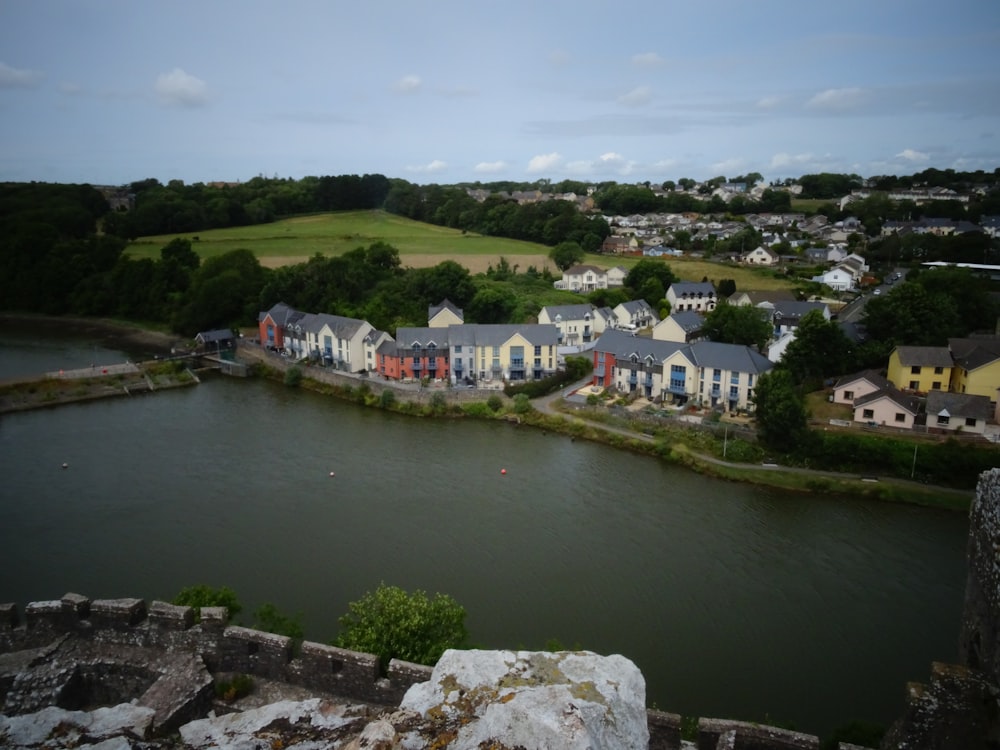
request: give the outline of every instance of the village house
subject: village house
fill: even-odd
[[[844,376],[836,381],[833,388],[833,402],[853,406],[855,400],[881,390],[885,390],[891,387],[891,383],[877,372],[873,370],[867,370],[856,374]]]
[[[693,311],[684,311],[670,314],[654,326],[652,332],[652,338],[658,340],[685,343],[690,343],[702,339],[702,330],[705,324],[705,319],[700,313]]]
[[[946,347],[916,346],[897,346],[890,355],[887,370],[887,379],[896,387],[902,390],[919,393],[926,393],[932,391],[946,391],[950,387],[953,362],[950,350]]]
[[[623,393],[659,402],[681,405],[689,402],[708,407],[747,411],[751,410],[753,387],[761,374],[771,369],[772,364],[763,356],[746,346],[707,341],[685,344],[633,336],[621,331],[609,331],[600,338],[593,350],[594,374],[592,384],[597,387],[614,388]]]
[[[434,328],[447,327],[453,325],[458,325],[464,323],[464,311],[446,299],[439,304],[430,306],[428,310],[428,326]]]
[[[543,307],[538,316],[538,323],[554,325],[559,332],[558,341],[559,345],[574,346],[590,343],[605,330],[606,322],[604,316],[597,314],[597,309],[590,303],[571,305],[559,305]]]
[[[638,299],[620,303],[612,310],[616,327],[620,329],[634,331],[653,326],[660,320],[646,300]]]
[[[926,398],[926,428],[932,432],[957,432],[984,435],[986,424],[993,414],[989,398],[985,396],[935,391],[930,391]]]
[[[953,362],[950,390],[956,393],[984,396],[993,402],[998,402],[998,389],[1000,389],[1000,336],[993,335],[964,338],[952,338],[947,341]]]
[[[891,385],[887,388],[883,388],[855,398],[853,405],[853,421],[872,426],[890,426],[900,429],[912,429],[920,412],[920,400],[915,395],[903,392]]]
[[[718,299],[714,285],[710,282],[673,282],[666,292],[666,298],[674,312],[691,311],[702,313],[710,312],[715,309]]]
[[[780,256],[775,251],[768,247],[761,245],[745,254],[740,258],[741,262],[752,265],[775,266],[779,264],[780,260]]]
[[[365,338],[375,329],[367,321],[322,313],[318,314],[306,313],[284,328],[285,350],[295,359],[308,358],[326,366],[349,372],[361,372],[367,369],[365,353]]]
[[[627,273],[623,268],[617,267],[607,270],[592,265],[582,264],[577,264],[565,270],[561,279],[554,282],[554,288],[576,292],[586,292],[622,286]]]
[[[480,386],[501,386],[506,381],[538,380],[556,373],[558,365],[558,331],[554,325],[538,324],[468,324],[448,328],[453,385],[474,383]]]

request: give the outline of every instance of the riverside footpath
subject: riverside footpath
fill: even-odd
[[[671,448],[681,463],[698,472],[733,480],[808,491],[838,491],[869,496],[882,495],[881,487],[895,489],[904,495],[887,499],[966,511],[975,491],[926,484],[913,480],[783,465],[770,461],[759,463],[732,462],[704,452],[692,450],[686,443]],[[588,377],[546,396],[532,401],[534,408],[543,415],[558,418],[598,433],[617,436],[653,447],[661,443],[663,438],[644,431],[588,419],[581,407],[586,403],[586,396],[578,393],[590,384],[592,378]],[[683,429],[702,429],[716,433],[719,425],[705,426],[698,421],[685,421]],[[741,426],[744,439],[756,440],[755,431]]]

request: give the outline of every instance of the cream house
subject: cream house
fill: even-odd
[[[714,310],[718,302],[718,297],[714,285],[709,282],[676,282],[671,284],[666,293],[666,298],[670,304],[672,312],[692,311],[706,313]]]
[[[854,404],[854,421],[873,426],[889,426],[901,429],[912,429],[919,412],[919,398],[890,386],[855,399]]]
[[[592,265],[578,264],[564,270],[562,278],[554,283],[555,288],[578,292],[587,292],[617,286],[622,286],[627,273],[623,268],[619,267],[607,270]]]
[[[926,424],[928,431],[940,431],[984,434],[986,425],[992,414],[990,399],[986,396],[932,391],[927,394],[926,403]]]
[[[762,246],[758,247],[742,256],[742,261],[747,264],[755,265],[774,266],[780,262],[780,257],[776,252],[769,248]]]
[[[877,391],[886,389],[891,386],[888,380],[873,370],[868,370],[863,372],[842,377],[834,384],[833,401],[840,404],[853,405],[856,399],[861,398]]]
[[[559,333],[559,345],[576,346],[591,342],[605,330],[606,321],[604,316],[597,314],[597,309],[591,304],[545,306],[539,313],[538,320],[540,324],[554,325]]]

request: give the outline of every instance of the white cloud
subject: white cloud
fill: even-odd
[[[44,76],[41,72],[28,69],[18,69],[7,65],[0,61],[0,88],[30,88],[39,84]]]
[[[622,176],[632,174],[636,167],[636,163],[615,152],[608,152],[593,160],[576,160],[565,164],[566,171],[575,175],[605,176],[610,175]]]
[[[172,105],[190,107],[202,106],[208,102],[208,92],[206,83],[200,79],[187,73],[178,67],[169,73],[160,74],[156,79],[155,89],[165,104]]]
[[[420,89],[422,82],[419,76],[415,75],[406,75],[394,83],[393,87],[395,91],[402,93],[411,93]]]
[[[776,96],[766,96],[768,97],[763,97],[756,102],[756,108],[761,109],[772,109],[778,106],[782,101],[784,97]]]
[[[530,173],[536,173],[550,171],[557,167],[561,163],[562,159],[560,154],[555,152],[548,154],[533,156],[529,161],[527,171]]]
[[[737,157],[717,162],[711,165],[710,169],[717,174],[730,176],[734,176],[739,172],[743,171],[745,160]]]
[[[905,149],[896,155],[897,158],[901,158],[908,161],[915,162],[924,162],[928,160],[929,156],[928,154],[911,149]]]
[[[407,171],[423,173],[435,173],[443,171],[448,167],[447,163],[441,160],[435,159],[425,165],[411,166],[406,167]]]
[[[850,88],[828,89],[816,94],[806,103],[806,107],[814,109],[835,110],[839,111],[852,109],[864,103],[867,97],[866,93],[862,88],[852,87]]]
[[[814,154],[808,153],[792,155],[787,153],[782,152],[772,156],[770,164],[770,169],[783,169],[791,167],[798,166],[811,162]]]
[[[664,61],[657,53],[653,52],[635,54],[631,59],[633,63],[639,66],[654,66],[662,64]]]
[[[650,87],[643,85],[635,88],[618,98],[618,102],[627,106],[642,106],[650,101],[652,93]]]
[[[479,162],[473,169],[478,173],[495,173],[502,172],[507,169],[507,163],[501,160],[500,161],[490,162]]]

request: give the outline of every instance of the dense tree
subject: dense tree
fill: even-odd
[[[556,245],[550,252],[549,257],[560,270],[564,271],[574,265],[581,262],[585,256],[584,251],[580,244],[576,242],[568,241]]]
[[[820,311],[814,309],[803,316],[795,330],[795,337],[787,346],[779,364],[780,367],[790,372],[794,381],[806,391],[814,390],[822,385],[823,378],[845,373],[852,361],[850,342],[836,322],[826,320]]]
[[[807,415],[804,402],[793,381],[791,374],[786,370],[776,369],[763,374],[758,379],[754,392],[755,415],[758,427],[759,438],[767,446],[780,451],[793,451],[807,433]]]
[[[868,299],[863,316],[863,322],[870,337],[894,345],[913,345],[944,346],[949,337],[964,335],[965,331],[955,302],[950,296],[940,293],[929,293],[922,285],[908,282],[896,286],[887,294]]]
[[[995,329],[1000,308],[991,290],[991,284],[988,278],[964,268],[932,268],[916,270],[907,275],[907,284],[916,283],[931,295],[941,295],[953,301],[960,320],[960,335],[976,332],[989,332]]]
[[[251,324],[255,320],[259,309],[260,292],[264,285],[267,274],[251,251],[239,248],[224,254],[206,259],[193,275],[191,287],[185,304],[176,314],[172,324],[175,330],[192,336],[200,331]]]
[[[480,288],[466,307],[465,312],[471,322],[490,324],[501,323],[509,323],[517,303],[514,293],[506,288],[491,284]]]
[[[650,278],[657,279],[664,290],[668,289],[671,284],[679,280],[677,276],[673,273],[669,265],[659,260],[644,258],[636,263],[628,273],[624,281],[624,285],[640,296],[639,292]]]
[[[349,604],[347,613],[340,618],[341,631],[335,641],[336,646],[378,656],[383,671],[387,668],[389,661],[395,658],[420,664],[434,665],[446,649],[467,647],[468,634],[465,623],[466,610],[449,596],[439,593],[430,597],[421,589],[410,593],[396,586],[389,586],[383,583],[374,591],[368,592],[360,599]]]
[[[772,333],[772,328],[765,310],[751,305],[732,305],[722,300],[716,307],[705,316],[705,324],[702,331],[710,340],[725,343],[737,344],[755,347],[760,351],[764,351]]]

